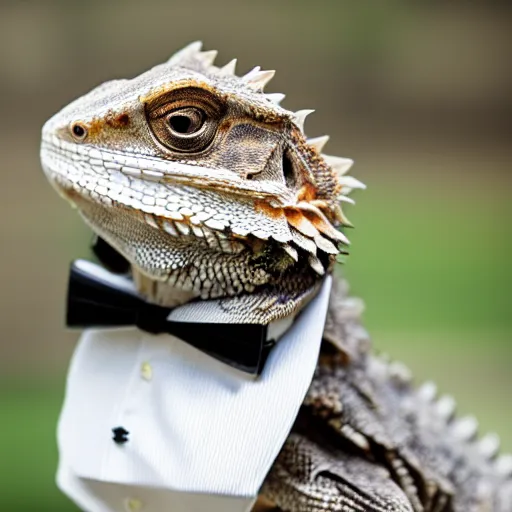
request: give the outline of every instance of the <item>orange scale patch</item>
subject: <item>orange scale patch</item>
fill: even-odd
[[[273,207],[265,201],[261,200],[257,200],[254,204],[255,204],[255,210],[260,212],[273,219],[278,219],[282,217],[283,213],[283,209],[278,207],[277,208]]]
[[[304,214],[317,230],[332,239],[345,243],[347,243],[346,237],[333,226],[318,216],[310,212],[305,212]]]
[[[88,137],[93,137],[98,135],[106,128],[118,129],[127,128],[130,124],[130,116],[124,112],[119,112],[109,111],[103,116],[94,118],[85,125],[88,131]]]
[[[305,183],[300,189],[297,194],[297,200],[300,201],[307,201],[305,202],[313,201],[316,197],[316,188],[310,183]]]
[[[287,209],[285,212],[286,217],[290,225],[297,229],[301,233],[306,236],[313,238],[318,235],[318,231],[315,227],[305,216],[301,211],[293,209]]]

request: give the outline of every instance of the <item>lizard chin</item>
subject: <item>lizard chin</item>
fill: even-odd
[[[187,303],[192,307],[205,308],[205,300],[218,316],[221,309],[225,321],[240,322],[248,318],[247,311],[251,311],[251,322],[265,324],[298,312],[318,291],[321,280],[310,268],[306,260],[295,262],[283,250],[280,260],[277,242],[264,243],[254,240],[243,243],[237,240],[237,252],[222,252],[221,241],[230,241],[226,233],[220,238],[213,231],[207,236],[197,237],[191,232],[174,236],[147,221],[137,212],[102,205],[78,195],[73,195],[67,199],[72,200],[87,224],[131,263],[133,279],[140,293],[152,302],[169,307]]]
[[[86,193],[65,176],[47,167],[46,171],[58,192],[77,209],[87,224],[131,263],[134,281],[141,294],[152,302],[170,307],[185,303],[204,304],[205,299],[209,304],[220,303],[215,314],[220,315],[219,308],[227,321],[240,322],[250,318],[259,323],[268,323],[296,312],[316,293],[321,277],[312,270],[305,254],[286,252],[287,246],[273,239],[263,240],[251,235],[242,236],[232,232],[215,219],[196,225],[180,212],[167,211],[165,217],[117,202],[96,193]],[[196,193],[193,187],[171,187],[165,185],[167,193],[170,189],[177,194]]]
[[[223,304],[236,304],[237,300],[249,301],[255,306],[265,304],[260,313],[262,321],[272,321],[293,312],[315,291],[320,280],[305,261],[296,262],[274,241],[265,242],[251,237],[242,240],[227,233],[202,228],[202,236],[197,236],[198,231],[181,227],[175,221],[172,232],[162,223],[170,220],[154,216],[150,218],[138,211],[111,207],[68,191],[64,193],[73,202],[88,225],[131,263],[134,281],[142,295],[153,302],[170,307],[197,299],[210,300],[222,300]]]
[[[163,183],[142,179],[138,176],[127,177],[116,171],[80,173],[78,164],[68,157],[73,151],[60,141],[60,151],[55,141],[42,143],[42,163],[49,180],[61,195],[76,207],[88,225],[131,263],[133,278],[140,292],[152,302],[171,307],[185,303],[219,305],[215,310],[215,316],[222,314],[227,321],[240,322],[249,318],[256,323],[268,323],[296,312],[316,291],[324,273],[332,268],[333,256],[324,252],[315,257],[316,243],[289,227],[288,220],[282,211],[279,216],[271,215],[261,204],[261,200],[195,186],[191,183]]]

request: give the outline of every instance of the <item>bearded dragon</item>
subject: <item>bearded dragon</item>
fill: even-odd
[[[57,191],[75,207],[88,225],[131,263],[133,278],[140,292],[152,301],[167,307],[185,303],[200,309],[206,320],[222,313],[226,321],[265,324],[298,312],[317,292],[325,274],[332,273],[339,255],[345,253],[349,242],[343,229],[350,225],[341,208],[341,202],[353,202],[347,195],[364,184],[346,174],[353,161],[321,153],[329,137],[305,138],[304,119],[311,111],[290,112],[279,105],[285,95],[262,91],[275,72],[255,68],[241,77],[235,74],[236,59],[219,68],[213,64],[217,51],[201,51],[201,43],[193,43],[172,56],[170,60],[132,79],[108,81],[67,106],[43,125],[41,155],[43,171]],[[433,383],[414,388],[408,368],[372,355],[371,343],[359,320],[363,303],[347,296],[345,283],[340,282],[333,288],[321,353],[314,378],[292,431],[262,486],[258,508],[291,511],[325,511],[512,512],[512,456],[497,456],[499,440],[493,433],[476,441],[477,425],[473,418],[454,419],[455,404],[451,396],[437,398]]]

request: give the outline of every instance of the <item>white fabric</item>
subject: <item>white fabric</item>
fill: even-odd
[[[179,492],[173,490],[117,484],[79,477],[73,473],[68,465],[61,458],[59,465],[57,480],[60,488],[84,511],[93,512],[249,512],[257,498],[244,498],[219,495]]]
[[[92,512],[143,510],[148,512],[198,510],[240,512],[249,510],[267,473],[286,439],[311,381],[316,363],[327,310],[331,281],[327,278],[320,292],[304,310],[272,351],[260,377],[251,377],[212,358],[171,335],[151,335],[135,329],[87,330],[79,342],[70,366],[65,400],[58,428],[59,461],[58,484],[84,510]],[[114,427],[124,427],[129,433],[128,442],[118,445],[111,439]]]

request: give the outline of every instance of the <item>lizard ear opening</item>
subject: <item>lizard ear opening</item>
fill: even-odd
[[[287,187],[291,188],[295,188],[297,182],[295,168],[289,153],[287,149],[283,153],[282,162],[282,166],[283,176]]]

